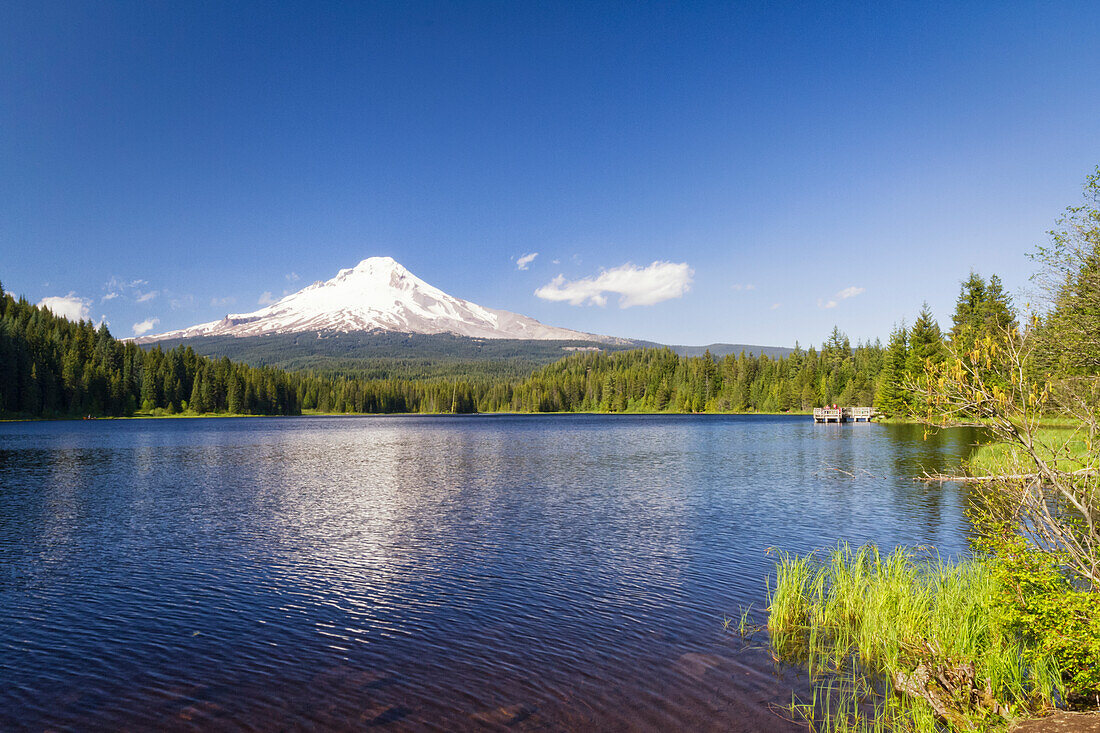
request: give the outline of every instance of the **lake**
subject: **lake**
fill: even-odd
[[[745,644],[722,626],[744,606],[762,607],[773,547],[800,552],[845,541],[936,546],[944,555],[966,551],[965,488],[912,481],[923,470],[952,469],[971,448],[973,433],[949,430],[924,439],[921,427],[871,424],[817,425],[805,416],[557,416],[320,417],[0,423],[0,730],[78,729],[239,730],[315,729],[704,730],[798,730],[771,712],[804,683],[793,670],[776,670],[761,643]]]

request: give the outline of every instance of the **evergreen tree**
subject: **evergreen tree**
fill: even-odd
[[[960,293],[956,301],[956,307],[952,319],[951,340],[956,349],[960,351],[967,351],[982,330],[986,297],[986,285],[982,277],[972,270],[967,280],[962,283]]]
[[[968,279],[963,282],[956,304],[951,335],[952,345],[957,352],[962,353],[969,351],[977,340],[988,335],[999,335],[1016,326],[1016,317],[1011,297],[1005,292],[998,276],[992,275],[988,284],[976,273],[972,271]]]
[[[188,402],[190,411],[200,414],[205,413],[208,409],[205,402],[203,394],[203,385],[202,372],[200,371],[195,374],[190,398]]]
[[[1004,333],[1009,329],[1017,326],[1014,304],[1011,297],[1004,290],[1000,278],[995,274],[990,277],[986,291],[986,295],[982,308],[982,324],[984,332],[997,334]]]
[[[926,301],[908,334],[908,355],[906,365],[906,370],[910,377],[917,379],[924,375],[926,361],[937,363],[942,362],[946,355],[942,333],[938,324],[933,317]]]
[[[908,331],[903,323],[892,331],[883,359],[883,367],[878,379],[878,385],[874,405],[876,411],[888,416],[895,416],[907,414],[909,410],[908,393],[904,386],[907,373],[907,362],[909,353],[908,342]]]

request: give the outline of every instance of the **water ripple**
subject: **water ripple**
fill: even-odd
[[[905,426],[815,426],[803,417],[485,417],[458,418],[231,419],[2,424],[0,432],[0,719],[3,730],[88,729],[226,730],[322,729],[746,730],[783,728],[767,706],[788,701],[793,680],[759,650],[743,648],[721,629],[723,619],[751,603],[760,606],[772,545],[799,552],[839,540],[936,545],[950,553],[965,549],[964,495],[958,487],[915,484],[910,476],[952,464],[967,452],[972,434],[942,433],[929,440]]]

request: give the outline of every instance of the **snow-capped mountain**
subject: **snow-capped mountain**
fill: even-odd
[[[353,268],[341,270],[329,281],[319,281],[268,306],[248,314],[230,314],[221,320],[137,339],[139,343],[204,336],[230,336],[241,337],[300,332],[396,332],[426,334],[452,333],[461,336],[492,339],[573,340],[617,342],[621,340],[546,325],[522,315],[488,308],[449,295],[420,279],[390,257],[370,257]]]

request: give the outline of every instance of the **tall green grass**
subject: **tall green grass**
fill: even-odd
[[[800,557],[780,554],[774,586],[768,588],[768,626],[773,647],[781,660],[806,666],[815,686],[812,700],[792,703],[790,711],[820,731],[876,731],[999,730],[1018,717],[1049,707],[1058,681],[1058,673],[1051,659],[1035,652],[1028,657],[1039,660],[1026,670],[1019,639],[1004,631],[995,600],[1000,589],[986,562],[978,557],[953,563],[899,549],[885,555],[872,545],[854,550],[844,543],[831,552]]]
[[[1035,433],[1036,444],[1040,455],[1046,460],[1055,462],[1061,470],[1070,471],[1086,468],[1095,468],[1095,454],[1091,450],[1088,432],[1080,429],[1080,424],[1040,427]],[[1008,475],[1033,472],[1035,468],[1031,458],[1018,446],[1006,443],[992,443],[979,446],[973,451],[967,462],[968,472],[972,475]]]

